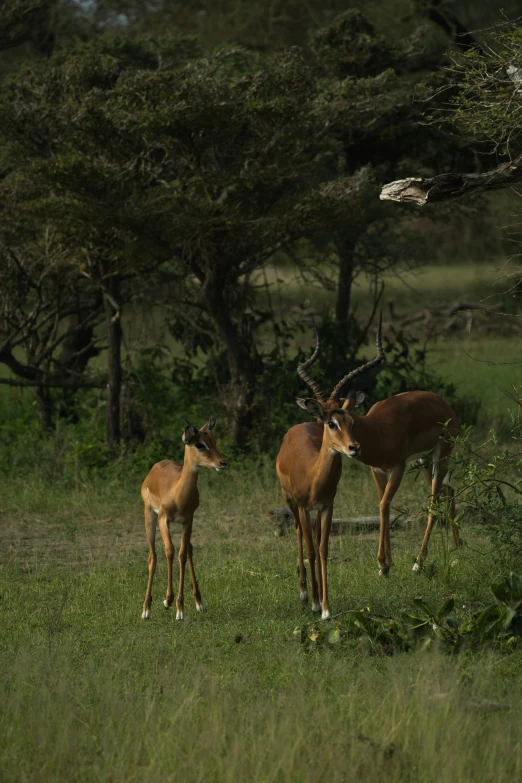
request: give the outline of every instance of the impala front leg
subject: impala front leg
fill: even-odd
[[[293,498],[283,490],[283,497],[293,515],[297,541],[298,553],[298,575],[300,590],[300,598],[303,605],[308,604],[308,597],[306,575],[306,570],[304,564],[303,547],[302,532],[299,515],[299,509]]]
[[[394,496],[398,489],[402,480],[405,469],[405,463],[394,467],[391,472],[380,500],[380,533],[378,553],[377,555],[379,566],[379,575],[388,577],[390,568],[392,564],[389,515],[390,517],[390,506]],[[377,484],[380,480],[380,474],[373,473]]]
[[[321,563],[320,551],[321,539],[321,511],[317,510],[316,516],[313,528],[314,528],[314,543],[316,555],[317,573],[316,575],[318,584],[319,597],[319,601],[322,602],[323,592],[323,587]]]
[[[301,529],[305,540],[310,568],[312,587],[312,611],[321,611],[321,604],[319,600],[319,596],[318,585],[316,577],[316,554],[314,546],[313,535],[309,512],[305,509],[299,508],[299,517]]]
[[[322,591],[322,619],[329,619],[330,615],[328,597],[327,566],[329,539],[333,510],[332,504],[321,512],[320,520],[316,520],[316,524],[320,524],[321,530],[319,547],[318,551],[319,567],[321,573]]]

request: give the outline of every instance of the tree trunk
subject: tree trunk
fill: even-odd
[[[230,376],[230,383],[224,403],[227,409],[230,428],[230,437],[237,448],[242,449],[246,446],[252,425],[254,394],[255,370],[255,362],[253,358],[252,341],[248,346],[241,338],[238,330],[230,317],[227,305],[223,298],[223,282],[217,280],[217,275],[208,278],[203,288],[203,296],[208,312],[214,323],[221,341],[225,348]]]
[[[106,415],[106,444],[109,451],[114,452],[120,440],[120,405],[121,383],[121,344],[122,340],[121,311],[117,298],[119,293],[119,286],[117,281],[112,278],[108,283],[103,295],[103,301],[106,319],[108,347]]]
[[[55,424],[53,418],[53,405],[50,391],[48,387],[42,386],[37,386],[35,392],[37,400],[44,432],[51,433],[55,430]]]
[[[354,260],[355,240],[343,238],[336,242],[339,258],[339,265],[336,306],[336,320],[338,324],[346,324],[348,321],[351,299],[351,294],[354,272]]]

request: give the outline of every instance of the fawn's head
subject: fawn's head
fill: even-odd
[[[195,468],[204,467],[212,468],[220,472],[226,469],[228,465],[226,458],[222,456],[217,449],[214,435],[212,431],[215,425],[217,420],[215,416],[211,416],[207,422],[199,430],[187,420],[187,426],[183,434],[182,439],[185,445],[185,460],[190,462]]]

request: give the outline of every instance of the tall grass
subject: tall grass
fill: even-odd
[[[415,655],[406,660],[305,660],[293,651],[288,656],[287,678],[283,686],[271,687],[246,666],[231,662],[231,672],[218,676],[208,667],[179,671],[175,649],[150,646],[147,669],[138,671],[130,648],[128,657],[117,652],[97,664],[72,665],[67,647],[38,657],[18,656],[8,691],[3,693],[7,709],[1,764],[2,780],[140,781],[173,780],[202,781],[283,781],[325,779],[336,781],[360,781],[383,777],[391,781],[488,781],[519,780],[522,773],[520,686],[512,682],[508,699],[503,693],[501,705],[512,706],[508,712],[492,709],[482,699],[499,694],[495,662],[484,658],[470,669],[459,668],[438,655]],[[242,647],[237,644],[233,658],[241,658]]]

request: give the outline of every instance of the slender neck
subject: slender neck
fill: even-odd
[[[193,451],[186,446],[185,445],[184,460],[182,470],[177,483],[177,487],[178,493],[189,494],[196,489],[199,475],[200,466],[193,458]]]
[[[341,460],[341,454],[333,449],[327,444],[325,436],[325,425],[323,425],[323,438],[321,448],[317,456],[314,467],[315,469],[315,478],[316,482],[319,481],[327,480],[330,474],[333,465]]]

